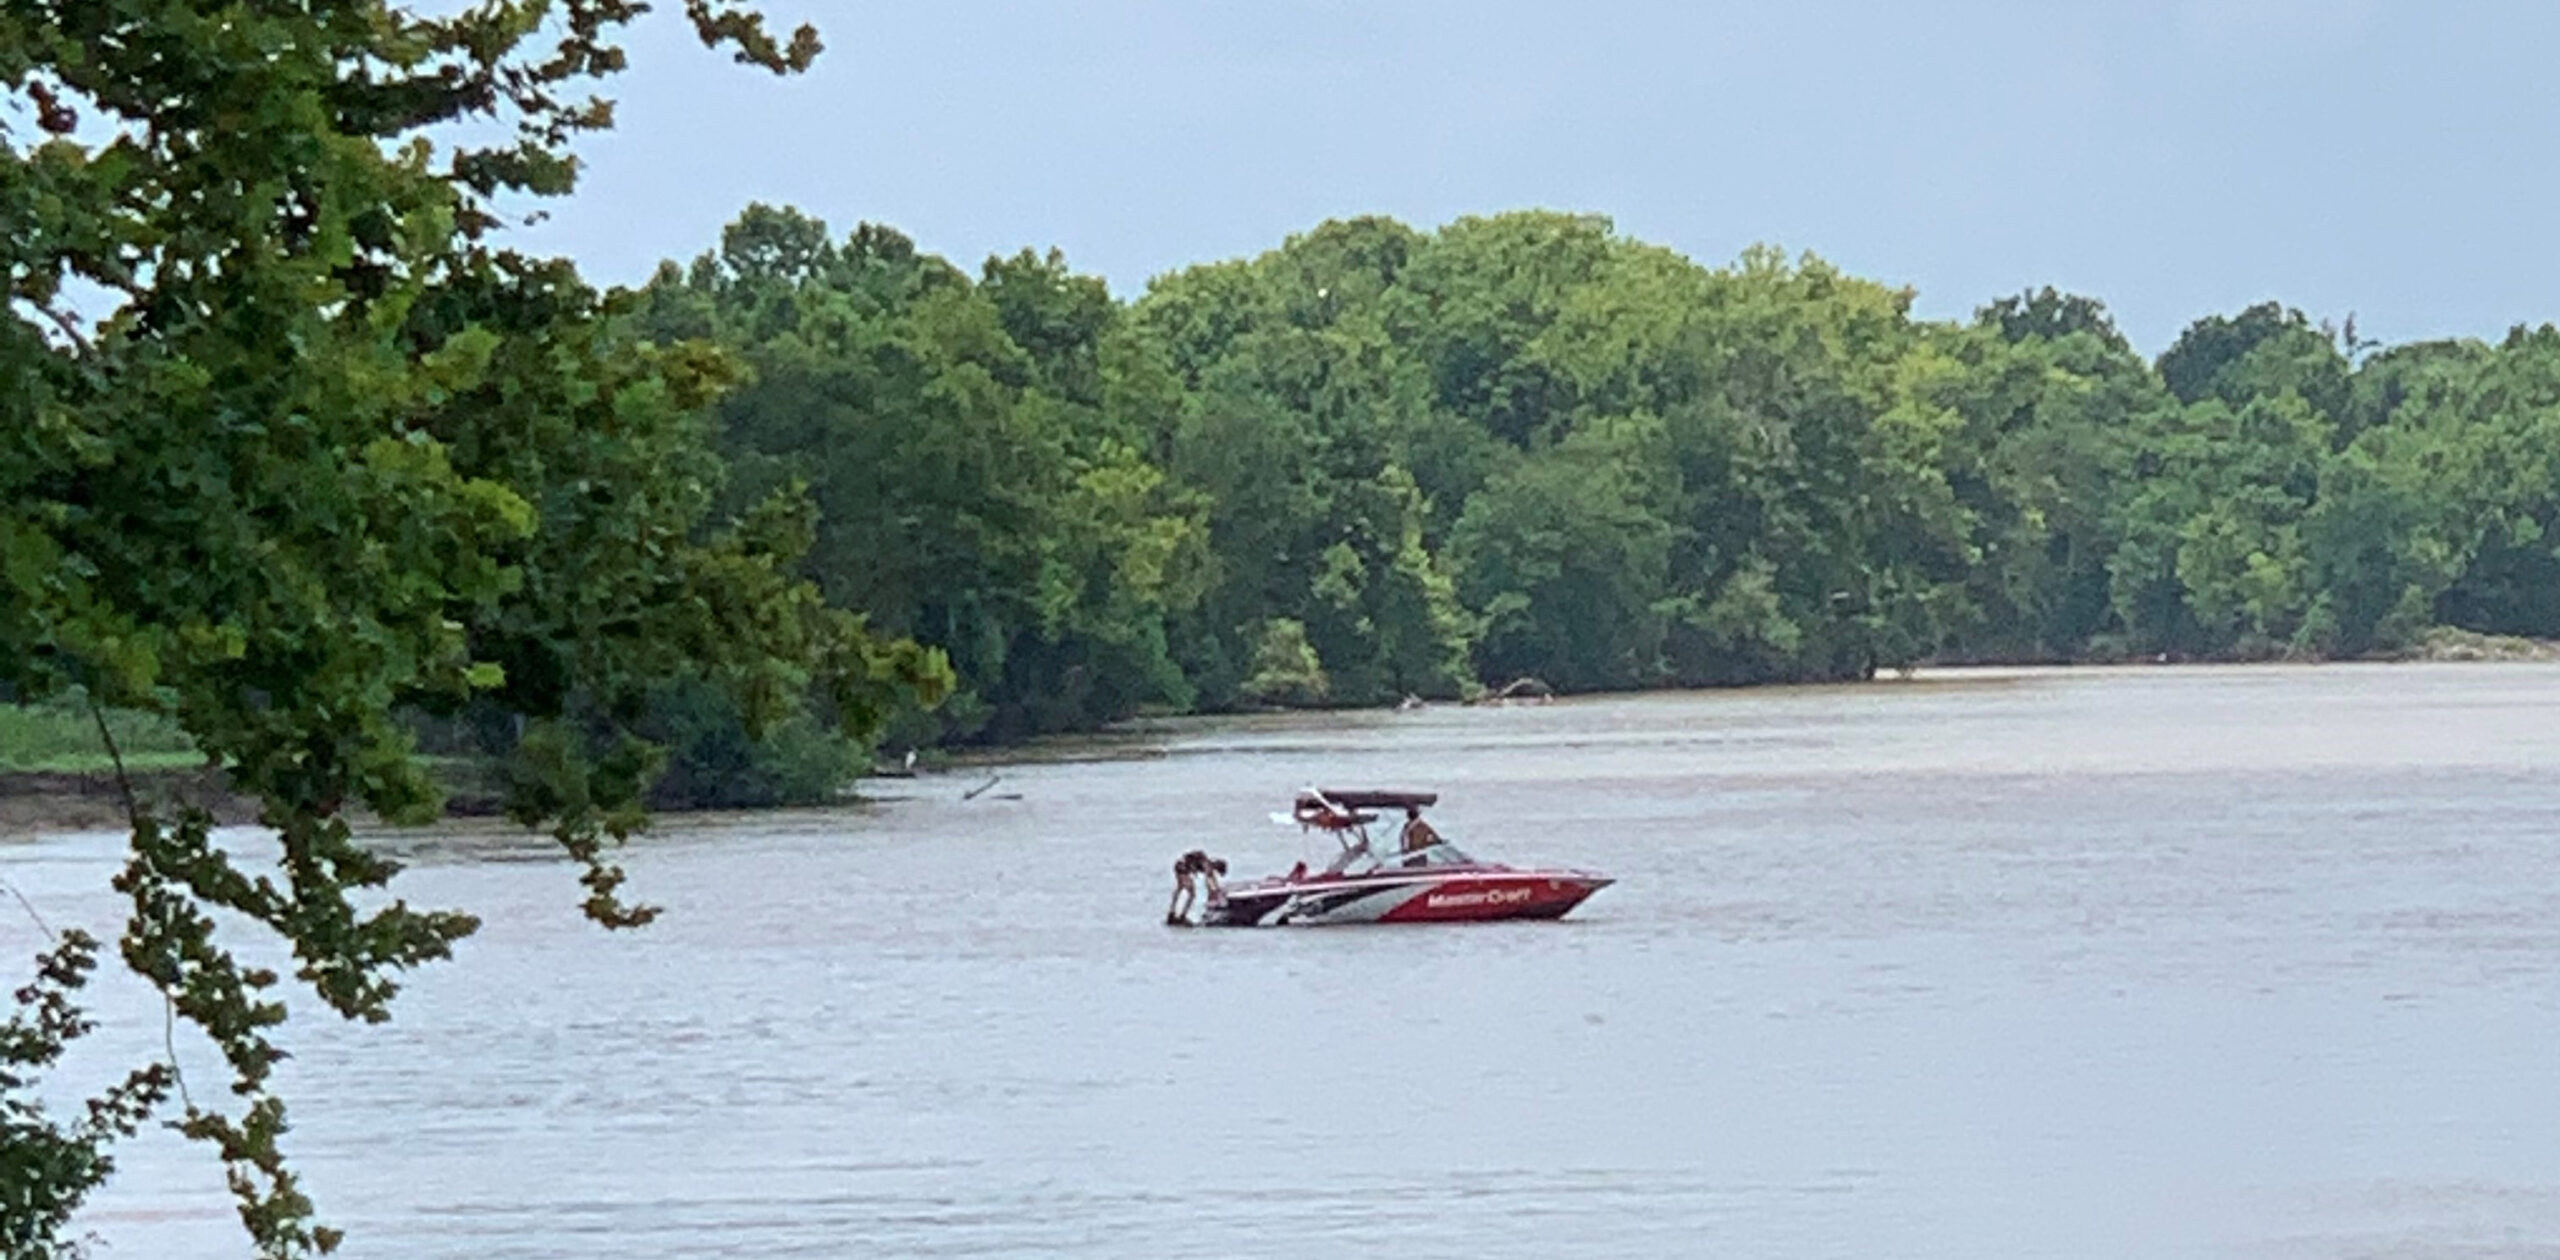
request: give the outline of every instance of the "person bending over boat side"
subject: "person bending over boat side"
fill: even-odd
[[[1209,904],[1216,905],[1225,901],[1220,878],[1227,871],[1227,864],[1222,859],[1213,859],[1202,850],[1195,849],[1182,855],[1174,864],[1175,888],[1166,919],[1168,925],[1187,924],[1197,896],[1198,888],[1195,878],[1206,886]]]
[[[1195,894],[1194,872],[1195,860],[1204,858],[1205,854],[1198,849],[1179,856],[1173,865],[1175,886],[1165,919],[1166,925],[1179,925],[1185,923]]]

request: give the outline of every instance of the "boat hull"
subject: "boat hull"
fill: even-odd
[[[1421,873],[1383,871],[1362,875],[1267,880],[1228,889],[1223,900],[1208,907],[1203,925],[1243,927],[1316,926],[1392,923],[1461,922],[1560,918],[1612,881],[1588,871],[1483,869]]]

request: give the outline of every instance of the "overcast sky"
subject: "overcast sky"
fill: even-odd
[[[1821,254],[1855,273],[1917,288],[1922,315],[1962,315],[1990,298],[2047,283],[2104,298],[2137,345],[2156,354],[2189,319],[2273,297],[2388,340],[2502,333],[2512,323],[2560,318],[2560,10],[2554,0],[1687,0],[1322,0],[1000,3],[989,0],[766,0],[774,15],[816,19],[831,49],[804,79],[781,82],[701,52],[672,11],[635,31],[633,72],[615,82],[621,129],[586,145],[587,183],[531,241],[578,257],[597,280],[638,281],[660,257],[692,257],[751,199],[796,205],[842,230],[884,221],[971,270],[987,253],[1054,245],[1125,297],[1179,266],[1261,252],[1329,217],[1381,212],[1427,228],[1463,214],[1537,207],[1604,213],[1627,233],[1720,265],[1756,241]]]

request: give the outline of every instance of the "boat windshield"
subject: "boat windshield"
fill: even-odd
[[[1416,851],[1377,853],[1363,843],[1344,850],[1327,869],[1332,874],[1366,874],[1377,870],[1422,869],[1478,865],[1476,860],[1453,844],[1442,839]]]
[[[1435,867],[1475,865],[1475,860],[1452,843],[1442,840],[1417,850],[1395,854],[1387,859],[1387,864],[1400,867]]]

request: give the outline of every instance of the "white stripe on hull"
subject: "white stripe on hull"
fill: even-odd
[[[1568,876],[1548,871],[1485,870],[1379,873],[1350,879],[1252,884],[1229,890],[1223,911],[1239,915],[1252,905],[1280,899],[1252,919],[1231,918],[1224,921],[1231,926],[1316,926],[1379,923],[1421,900],[1455,887],[1465,890],[1451,895],[1453,903],[1465,903],[1470,911],[1518,904],[1516,908],[1488,913],[1428,914],[1408,917],[1434,920],[1511,917],[1528,910],[1533,888],[1542,885],[1552,894],[1561,879],[1580,885],[1593,877],[1577,872]],[[1560,914],[1572,907],[1570,902],[1553,913]],[[1572,902],[1577,902],[1591,890],[1587,888]]]
[[[1323,925],[1374,923],[1428,889],[1428,883],[1405,883],[1391,886],[1307,913],[1296,913],[1297,906],[1304,903],[1303,893],[1299,901],[1284,904],[1271,920],[1276,924]]]

